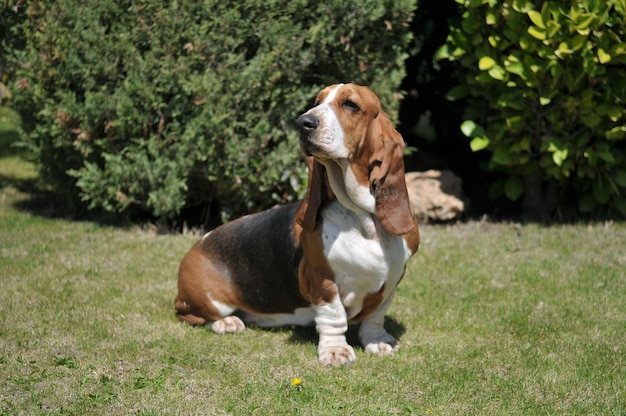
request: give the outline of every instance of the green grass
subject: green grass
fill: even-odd
[[[388,328],[401,339],[402,347],[394,357],[372,357],[357,348],[357,362],[346,368],[322,368],[317,363],[314,329],[248,330],[233,336],[217,336],[206,328],[193,328],[177,321],[173,310],[178,262],[198,236],[188,235],[160,235],[148,228],[114,228],[91,223],[41,217],[20,209],[36,185],[32,167],[16,158],[2,158],[0,166],[0,414],[213,415],[478,415],[626,415],[626,225],[619,223],[542,226],[476,222],[447,226],[423,226],[421,251],[411,261],[388,317]],[[300,386],[291,385],[294,377],[303,380]]]

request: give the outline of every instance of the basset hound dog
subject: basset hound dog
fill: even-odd
[[[336,84],[323,89],[318,95],[314,106],[296,120],[301,149],[307,158],[309,169],[309,182],[305,199],[297,203],[246,216],[221,226],[208,233],[190,249],[180,264],[175,308],[179,319],[192,324],[210,324],[216,333],[235,333],[244,330],[246,323],[266,327],[315,324],[318,335],[318,357],[321,364],[334,366],[351,363],[357,356],[344,337],[349,323],[360,322],[358,336],[366,352],[389,356],[399,348],[399,343],[383,328],[384,318],[409,259],[417,251],[419,243],[418,225],[409,203],[404,174],[403,140],[382,108],[378,98],[369,88],[352,84]]]

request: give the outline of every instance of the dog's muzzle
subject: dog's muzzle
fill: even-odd
[[[296,118],[296,126],[300,136],[300,144],[303,152],[307,155],[311,155],[318,150],[318,146],[313,142],[311,140],[313,134],[320,124],[319,118],[311,114],[306,114],[306,113]]]
[[[306,113],[298,117],[296,121],[296,125],[301,136],[309,136],[318,127],[320,123],[319,118],[311,114]]]

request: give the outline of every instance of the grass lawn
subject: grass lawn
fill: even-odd
[[[217,336],[206,328],[194,328],[178,322],[173,310],[178,262],[198,236],[186,235],[158,235],[149,229],[108,227],[92,223],[42,217],[21,208],[36,187],[33,169],[17,157],[3,156],[0,163],[0,414],[195,415],[616,415],[626,415],[626,224],[614,223],[543,226],[475,222],[446,226],[423,226],[421,251],[412,259],[388,317],[388,329],[401,340],[402,348],[394,357],[372,357],[357,349],[357,362],[346,368],[322,368],[317,363],[314,329],[249,330],[237,335]],[[355,327],[348,337],[355,343]]]

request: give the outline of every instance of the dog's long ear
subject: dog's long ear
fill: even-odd
[[[371,154],[369,163],[370,169],[370,188],[375,198],[377,213],[384,229],[393,235],[403,235],[412,230],[416,223],[410,204],[406,186],[403,155],[404,147],[404,142],[401,135],[395,130],[387,114],[381,110],[376,118],[370,131],[369,141],[375,147]]]
[[[296,215],[296,220],[306,231],[311,231],[315,230],[318,211],[329,195],[325,167],[311,156],[306,158],[309,170],[308,186],[305,198]]]

